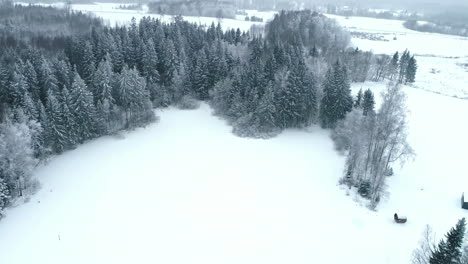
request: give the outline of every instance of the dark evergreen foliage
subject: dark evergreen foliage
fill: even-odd
[[[406,77],[405,82],[408,83],[414,83],[417,69],[417,64],[416,60],[413,55],[409,60],[406,72]]]
[[[462,254],[462,245],[463,245],[466,226],[465,218],[461,218],[458,222],[455,227],[451,228],[451,229],[446,235],[446,239],[441,241],[432,255],[429,260],[430,264],[459,264]]]
[[[361,106],[363,110],[363,115],[366,116],[370,113],[375,111],[374,110],[375,102],[373,93],[372,92],[370,89],[367,89],[364,93],[363,100]]]
[[[338,60],[333,66],[333,68],[328,71],[323,86],[323,94],[320,111],[320,118],[322,127],[327,128],[333,128],[336,124],[336,122],[345,118],[346,114],[352,110],[353,104],[353,100],[351,94],[349,81],[347,77],[346,67],[342,67]]]
[[[363,95],[362,90],[361,88],[358,93],[354,102],[354,107],[356,107],[357,108],[362,106]]]

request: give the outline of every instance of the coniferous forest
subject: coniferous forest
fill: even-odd
[[[228,121],[237,136],[261,138],[271,137],[288,128],[301,128],[316,124],[337,131],[334,136],[338,148],[349,151],[345,181],[350,186],[358,187],[362,196],[378,202],[384,179],[396,158],[411,152],[405,141],[403,99],[398,83],[411,83],[415,81],[417,67],[415,58],[406,50],[401,56],[397,53],[392,57],[374,54],[349,47],[349,34],[338,26],[335,21],[312,11],[281,11],[267,26],[263,35],[235,30],[224,31],[219,24],[206,27],[186,22],[180,17],[175,17],[173,23],[165,23],[153,18],[133,19],[129,26],[106,27],[101,21],[78,12],[34,6],[18,6],[5,2],[0,7],[0,211],[14,199],[30,192],[37,184],[30,179],[34,168],[49,157],[71,149],[89,140],[123,130],[144,126],[158,120],[153,109],[171,106],[187,109],[195,108],[200,100],[209,103],[217,115]],[[374,110],[374,96],[370,90],[359,93],[357,99],[351,95],[350,82],[390,80],[393,84],[384,95],[383,109]],[[367,132],[360,138],[348,133],[351,129],[363,129]],[[394,126],[397,130],[383,131],[382,127]],[[397,113],[402,119],[395,118],[393,111],[402,111]]]

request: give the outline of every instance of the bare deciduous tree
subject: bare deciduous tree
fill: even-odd
[[[402,163],[414,154],[406,139],[407,137],[407,131],[405,98],[406,98],[399,85],[390,85],[382,94],[383,101],[379,110],[377,113],[371,113],[366,116],[358,114],[363,111],[356,109],[348,115],[346,119],[339,124],[335,130],[333,137],[338,148],[348,151],[345,175],[347,179],[346,182],[358,187],[365,183],[365,190],[360,194],[371,200],[371,208],[375,208],[385,187],[385,178],[388,176],[393,164],[398,161]]]
[[[429,264],[429,260],[432,254],[436,248],[436,242],[434,234],[430,226],[426,225],[425,229],[424,229],[422,237],[419,243],[419,246],[413,251],[412,258],[412,263],[415,264]]]

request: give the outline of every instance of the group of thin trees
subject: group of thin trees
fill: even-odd
[[[337,124],[332,136],[338,149],[347,152],[345,172],[342,182],[350,187],[355,187],[361,196],[370,199],[370,208],[375,208],[385,190],[385,179],[393,174],[393,165],[398,162],[403,162],[414,154],[407,141],[407,128],[405,100],[405,95],[399,84],[389,84],[386,90],[382,92],[382,102],[378,110],[374,110],[374,97],[371,91],[367,90],[364,94],[360,92],[357,97],[352,111],[341,121]]]
[[[410,54],[409,50],[405,50],[400,57],[397,51],[391,58],[386,55],[380,55],[375,57],[375,66],[371,74],[371,80],[376,81],[381,81],[386,80],[402,84],[414,83],[415,81],[417,69],[417,62],[414,56]]]

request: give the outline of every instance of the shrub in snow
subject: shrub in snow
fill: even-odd
[[[241,117],[236,121],[234,122],[233,127],[233,133],[241,137],[252,137],[257,134],[256,133],[256,128],[254,127],[253,120],[253,116],[252,114],[248,114]]]
[[[359,186],[358,191],[358,192],[361,196],[365,198],[369,198],[371,189],[371,186],[369,181],[362,181]]]
[[[198,109],[200,105],[200,102],[192,97],[187,95],[186,95],[181,98],[182,99],[178,102],[177,107],[180,109],[187,110],[191,110]]]
[[[9,191],[5,182],[1,177],[0,180],[0,219],[2,214],[1,213],[2,211],[6,206],[10,198],[9,193]]]
[[[233,133],[238,136],[242,137],[261,138],[265,139],[273,137],[279,133],[279,129],[271,128],[267,129],[260,124],[258,118],[251,113],[250,113],[243,116],[238,119],[233,124]]]
[[[385,175],[388,176],[393,176],[394,175],[393,168],[391,167],[389,167],[386,172]]]

